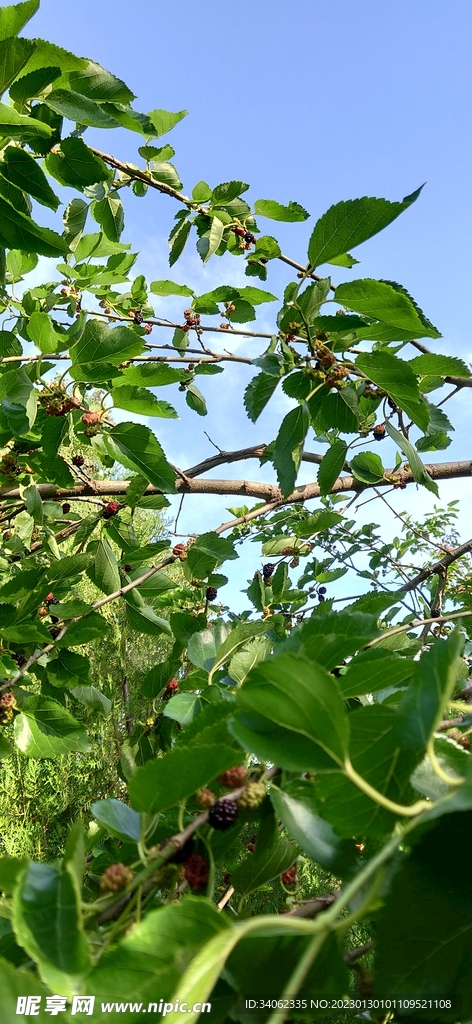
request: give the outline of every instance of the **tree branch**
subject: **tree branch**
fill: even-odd
[[[281,505],[303,502],[319,497],[320,493],[319,485],[315,482],[298,486],[290,495],[284,497],[278,487],[274,484],[245,480],[209,479],[176,479],[176,492],[190,494],[239,495],[258,499]],[[98,496],[123,495],[126,491],[130,481],[96,481],[92,484],[77,484],[72,487],[59,487],[53,484],[38,484],[38,491],[43,499],[62,501],[65,498],[87,495]],[[468,460],[454,462],[433,464],[425,467],[433,480],[443,480],[470,477],[472,473],[472,462]],[[362,483],[350,475],[337,478],[329,493],[341,493],[352,491],[361,493],[372,485]],[[0,501],[21,498],[19,488],[6,485],[0,488]],[[392,478],[398,478],[398,471],[394,468],[386,470],[386,479],[374,486],[378,488],[392,486]],[[416,483],[410,470],[401,470],[401,479],[406,484]],[[318,463],[322,458],[312,453],[304,453],[303,460]],[[158,494],[163,493],[159,488],[149,484],[144,494]],[[227,461],[236,461],[241,455],[236,455]],[[191,473],[185,471],[185,477],[190,477]]]
[[[439,560],[429,566],[421,570],[412,580],[398,588],[397,593],[405,593],[415,589],[424,581],[433,575],[442,574],[453,562],[472,551],[472,539],[468,539],[470,540],[450,551]]]

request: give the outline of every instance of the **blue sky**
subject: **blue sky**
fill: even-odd
[[[362,264],[351,271],[334,270],[333,281],[371,276],[402,282],[444,336],[437,349],[472,359],[470,335],[471,207],[470,195],[471,105],[470,41],[472,6],[464,0],[356,0],[232,0],[181,0],[178,6],[145,0],[83,0],[79,3],[42,0],[40,11],[28,27],[27,35],[40,35],[95,60],[125,80],[136,95],[136,110],[188,108],[190,115],[165,138],[176,148],[175,162],[187,193],[201,177],[212,185],[237,177],[251,183],[250,199],[265,198],[300,202],[312,215],[306,223],[290,225],[260,220],[262,231],[275,234],[287,254],[303,262],[313,223],[333,202],[368,194],[397,200],[427,182],[419,201],[384,232],[355,251]],[[187,466],[212,453],[203,430],[225,449],[272,439],[285,408],[284,399],[276,400],[254,428],[243,418],[240,390],[253,373],[240,368],[231,383],[226,377],[200,378],[210,408],[206,421],[189,412],[178,395],[164,394],[183,413],[179,424],[152,421],[171,461]],[[171,201],[152,193],[143,201],[127,195],[125,239],[142,252],[139,266],[149,280],[168,277],[204,291],[219,283],[250,283],[234,259],[213,260],[203,269],[193,247],[169,273],[166,240],[175,210]],[[225,519],[224,502],[213,499],[187,500],[180,525],[189,530],[208,528]],[[137,163],[138,135],[88,130],[87,135],[97,146]],[[466,392],[449,411],[461,428],[446,457],[465,458],[469,455],[470,401]],[[398,506],[419,512],[432,504],[431,496],[410,490],[398,496]],[[272,266],[267,287],[278,296],[289,278],[283,265]],[[442,501],[470,492],[468,481],[440,487]],[[269,331],[275,305],[261,307],[260,328]],[[258,477],[257,462],[236,466],[238,476]],[[237,350],[255,356],[260,350],[255,342],[240,342]],[[168,308],[179,317],[181,301]],[[164,332],[154,332],[153,340],[164,341]],[[156,311],[165,315],[165,307],[156,302]],[[370,504],[368,519],[377,514]]]

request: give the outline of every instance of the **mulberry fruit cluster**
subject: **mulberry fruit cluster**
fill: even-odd
[[[100,887],[103,892],[108,892],[112,893],[117,892],[124,888],[133,879],[133,874],[130,869],[120,862],[109,866],[103,874],[100,880]]]
[[[183,870],[185,878],[191,889],[195,892],[200,892],[206,888],[208,883],[209,872],[208,865],[204,858],[199,853],[192,853],[189,858],[185,861]]]
[[[84,464],[85,460],[84,456],[80,455],[74,455],[71,460],[73,465],[78,468],[81,468]]]
[[[109,519],[116,515],[119,510],[120,506],[119,502],[115,501],[110,501],[104,508],[102,513],[103,519]]]
[[[215,600],[217,596],[217,590],[215,587],[211,586],[207,588],[206,593],[206,597],[207,601],[211,602]]]
[[[198,791],[196,795],[196,801],[199,806],[203,809],[209,809],[216,802],[216,798],[214,794],[211,790],[205,788]]]
[[[228,799],[229,800],[218,800],[209,810],[208,817],[208,821],[211,827],[216,830],[221,831],[229,829],[236,819],[238,812],[238,806],[236,802]]]
[[[295,884],[298,880],[297,875],[297,871],[296,864],[281,874],[281,879],[284,885],[290,884]]]
[[[383,422],[375,425],[372,432],[373,436],[376,441],[380,441],[385,438],[386,434],[386,428]]]
[[[237,788],[245,783],[248,775],[247,769],[242,765],[238,765],[225,771],[219,778],[219,783],[229,789]]]
[[[174,678],[169,681],[164,692],[162,699],[168,701],[178,691],[179,687],[179,681]]]
[[[239,808],[253,809],[257,808],[262,802],[266,795],[266,787],[264,783],[260,781],[249,782],[245,788],[238,801]]]
[[[268,581],[272,576],[275,569],[275,565],[271,563],[267,563],[263,566],[262,573],[264,581]]]

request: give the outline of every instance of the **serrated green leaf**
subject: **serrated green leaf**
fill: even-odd
[[[188,111],[184,110],[174,113],[160,109],[156,109],[148,113],[148,117],[156,130],[156,136],[160,137],[168,132],[188,114]]]
[[[101,200],[92,204],[91,211],[94,218],[100,225],[106,237],[113,241],[119,241],[122,232],[124,227],[124,215],[123,206],[120,198],[115,195],[108,195]]]
[[[388,434],[392,438],[408,460],[414,480],[436,495],[438,496],[438,488],[436,482],[430,477],[417,453],[409,441],[387,420],[385,425]]]
[[[393,221],[419,197],[421,188],[400,202],[393,203],[383,199],[365,197],[338,203],[330,208],[318,221],[311,236],[308,249],[309,264],[314,268],[345,254],[351,249],[377,234]],[[343,262],[343,266],[351,266],[354,264]]]
[[[359,280],[338,285],[336,291],[336,299],[343,305],[361,314],[371,317],[392,328],[401,331],[413,332],[413,337],[427,337],[440,338],[440,334],[420,313],[411,299],[403,290],[398,290],[391,282],[376,281],[372,279]],[[360,336],[365,337],[365,330]],[[376,337],[375,330],[372,336]]]
[[[310,424],[310,416],[307,404],[303,403],[286,415],[282,423],[275,441],[272,457],[280,488],[284,497],[288,496],[293,490],[301,461],[304,441]]]
[[[114,406],[120,408],[143,415],[164,418],[170,418],[177,419],[178,415],[175,409],[168,402],[157,399],[153,393],[145,388],[134,385],[125,385],[116,387],[112,391],[112,395]]]
[[[184,747],[175,748],[167,753],[165,757],[150,761],[136,772],[129,784],[130,801],[135,810],[153,813],[163,811],[189,796],[214,779],[226,769],[237,764],[240,752],[230,746],[229,738],[225,743],[224,730],[219,743],[204,745],[199,743],[198,738]]]
[[[56,89],[46,95],[44,101],[52,110],[71,121],[84,125],[102,128],[114,128],[118,127],[118,122],[105,111],[102,106],[91,99],[71,89]]]
[[[45,162],[46,168],[61,184],[81,188],[108,180],[112,177],[112,173],[101,158],[94,155],[80,137],[70,137],[62,140],[59,147],[54,152],[47,155]]]
[[[76,751],[88,752],[90,748],[90,744],[85,727],[80,723],[60,704],[50,698],[37,695],[30,695],[22,702],[21,713],[16,716],[14,724],[14,737],[16,746],[25,756],[35,758],[48,758]]]
[[[148,427],[130,422],[125,422],[113,427],[108,436],[117,452],[116,457],[126,467],[138,472],[152,484],[167,493],[175,493],[175,472],[166,460],[163,450],[157,439]]]
[[[262,372],[252,379],[246,388],[244,395],[244,403],[248,416],[252,422],[256,421],[270,399],[276,388],[280,378],[273,375]]]
[[[297,203],[292,201],[286,206],[272,200],[257,200],[254,205],[254,211],[256,215],[262,216],[279,221],[291,222],[304,221],[310,216],[305,209]]]
[[[320,494],[325,495],[329,493],[335,481],[340,474],[345,462],[347,447],[346,443],[337,438],[330,447],[324,456],[318,470],[318,474],[317,478],[320,489]]]
[[[381,458],[375,453],[371,452],[362,452],[357,455],[351,460],[350,465],[351,470],[355,478],[367,484],[374,484],[380,482],[384,477],[384,469]]]
[[[164,280],[162,281],[153,281],[150,285],[150,291],[155,294],[162,296],[175,295],[190,297],[194,295],[194,293],[187,285],[180,285],[168,280]]]

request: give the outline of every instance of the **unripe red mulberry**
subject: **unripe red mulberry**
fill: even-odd
[[[120,862],[109,866],[103,874],[100,880],[100,888],[105,892],[117,892],[124,888],[133,879],[133,874],[130,869]]]
[[[84,425],[89,426],[96,425],[100,423],[102,418],[102,413],[95,411],[86,411],[82,416],[82,421]]]
[[[179,680],[175,679],[171,679],[167,685],[162,699],[167,701],[178,691],[179,687]]]
[[[0,693],[0,708],[4,709],[9,708],[16,707],[16,701],[12,691]]]
[[[281,879],[284,885],[296,883],[298,880],[297,875],[297,871],[296,864],[281,874]]]
[[[208,882],[209,872],[208,865],[204,858],[199,853],[192,853],[186,861],[184,865],[184,876],[190,887],[193,891],[198,892],[206,888]]]
[[[242,765],[238,765],[225,771],[219,778],[220,784],[230,789],[234,789],[244,784],[248,775],[247,769]]]
[[[385,438],[386,432],[386,428],[383,422],[375,425],[372,432],[373,436],[376,441],[380,441]]]
[[[216,798],[214,793],[209,789],[204,788],[198,791],[196,795],[196,801],[202,809],[207,809],[211,807],[216,802]]]
[[[119,502],[115,501],[110,501],[104,508],[102,514],[103,518],[109,519],[116,515],[120,507]]]
[[[239,808],[243,808],[256,809],[262,802],[266,795],[266,787],[264,783],[260,781],[249,782],[245,788],[238,801]]]
[[[181,543],[174,546],[171,553],[182,561],[187,557],[187,552],[186,545]]]

